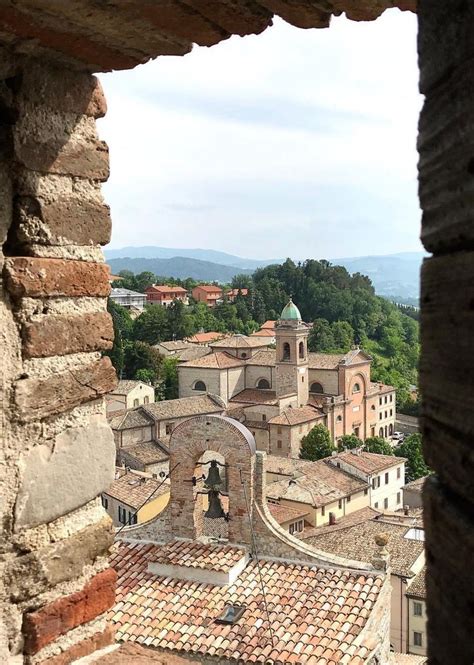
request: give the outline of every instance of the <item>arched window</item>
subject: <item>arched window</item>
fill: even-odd
[[[149,398],[150,397],[146,396],[144,398],[144,404],[148,404],[149,402]]]
[[[392,436],[393,432],[393,426],[391,423],[389,426],[389,436]]]
[[[376,409],[375,405],[372,405],[371,408],[371,410],[375,411],[375,407]]]
[[[355,383],[352,390],[352,393],[359,393],[361,390],[360,385],[359,383]]]
[[[384,434],[384,431],[382,426],[379,431],[379,436],[383,438]]]
[[[302,359],[305,357],[305,351],[304,342],[302,341],[300,341],[299,346],[299,358]]]
[[[389,427],[385,426],[385,438],[387,438],[388,434],[388,428]]]
[[[207,389],[206,384],[202,381],[198,380],[195,384],[193,389],[197,391],[206,391]]]
[[[257,389],[268,389],[270,388],[270,384],[268,380],[264,378],[260,379],[259,379],[257,383]]]
[[[317,393],[324,393],[323,385],[318,382],[315,382],[311,384],[310,388],[310,392]]]
[[[286,341],[283,345],[283,351],[282,360],[290,360],[291,353],[290,350],[290,344],[287,342]]]
[[[336,422],[342,422],[342,416],[340,415],[338,415],[336,419]]]

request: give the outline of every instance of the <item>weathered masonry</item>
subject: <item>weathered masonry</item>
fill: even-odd
[[[0,4],[0,181],[1,291],[0,308],[1,370],[1,489],[0,662],[67,664],[114,639],[103,617],[113,600],[114,578],[107,561],[113,530],[96,497],[111,480],[114,453],[113,440],[104,418],[103,395],[113,388],[116,379],[110,363],[99,354],[111,344],[112,328],[104,306],[109,287],[100,247],[109,241],[110,213],[99,188],[108,176],[108,148],[97,136],[95,120],[106,112],[105,100],[93,72],[130,68],[160,55],[185,55],[193,43],[210,46],[232,35],[259,33],[271,25],[274,13],[300,28],[329,27],[331,15],[345,12],[353,20],[373,20],[388,8],[416,11],[416,0],[133,0],[125,2],[2,0]],[[474,128],[473,115],[474,3],[464,0],[422,0],[418,1],[420,85],[426,99],[420,122],[420,199],[423,212],[423,241],[434,256],[425,262],[422,286],[422,384],[426,454],[436,474],[426,489],[430,663],[472,663],[473,597],[467,583],[473,553],[474,391],[472,342],[474,327],[474,239],[472,209],[474,162]]]

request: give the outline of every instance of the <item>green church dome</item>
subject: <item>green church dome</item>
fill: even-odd
[[[287,304],[282,311],[280,318],[280,320],[297,320],[301,321],[301,315],[299,310],[297,306],[293,302],[291,298]]]

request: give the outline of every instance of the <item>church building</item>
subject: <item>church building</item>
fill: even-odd
[[[363,439],[373,436],[390,437],[394,432],[396,400],[395,388],[370,381],[371,357],[361,349],[356,348],[345,354],[325,354],[308,352],[309,325],[303,322],[298,308],[290,299],[275,326],[276,349],[269,349],[267,345],[257,338],[236,335],[211,344],[212,354],[181,364],[178,368],[180,397],[209,393],[217,395],[226,403],[228,415],[244,423],[252,431],[259,449],[271,454],[289,457],[298,457],[301,440],[315,424],[321,423],[327,426],[335,443],[342,435],[353,434]]]

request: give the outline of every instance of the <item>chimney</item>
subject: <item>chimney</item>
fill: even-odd
[[[336,518],[335,513],[331,512],[329,514],[329,525],[332,526],[336,524]]]
[[[374,556],[372,560],[372,564],[376,569],[381,570],[387,571],[389,567],[389,553],[386,547],[389,541],[389,534],[382,532],[377,534],[374,539],[377,546],[377,551]]]
[[[408,505],[404,505],[404,515],[408,516],[409,514],[409,507]]]

